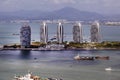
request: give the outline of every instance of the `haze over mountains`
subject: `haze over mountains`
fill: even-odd
[[[49,12],[37,11],[38,10],[30,11],[24,11],[8,12],[0,12],[0,20],[6,20],[21,19],[27,19],[34,20],[32,19],[47,20],[61,19],[74,20],[112,20],[116,21],[120,20],[120,16],[119,18],[120,15],[116,15],[108,16],[93,12],[81,11],[74,8],[68,7],[67,7],[57,10]]]

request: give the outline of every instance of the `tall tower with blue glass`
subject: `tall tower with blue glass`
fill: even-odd
[[[31,29],[29,25],[26,24],[22,26],[20,30],[20,38],[21,48],[25,48],[30,47],[31,41]]]

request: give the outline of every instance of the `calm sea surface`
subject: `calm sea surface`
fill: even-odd
[[[1,50],[0,53],[0,80],[12,80],[14,76],[14,74],[21,75],[23,75],[28,72],[29,69],[33,74],[38,75],[44,77],[51,77],[62,78],[65,80],[120,80],[120,50],[92,50],[72,51],[33,51],[9,50]],[[14,24],[9,23],[7,24],[0,24],[0,44],[17,43],[19,43],[19,35],[12,35],[14,34],[12,33],[17,33],[19,34],[20,31],[19,30],[22,24],[18,24],[14,23]],[[100,30],[101,30],[102,41],[120,41],[120,27],[118,26],[101,26]],[[73,57],[78,54],[83,55],[97,56],[95,55],[106,56],[110,56],[110,60],[104,60],[84,61],[75,61],[73,58]],[[31,26],[32,30],[32,40],[39,41],[40,25],[39,23],[30,23],[29,25]],[[64,24],[65,35],[64,40],[71,41],[72,41],[72,25],[70,24]],[[49,39],[56,35],[56,28],[57,24],[48,24],[49,30]],[[83,30],[84,40],[89,40],[90,36],[89,32],[90,26],[91,25],[83,25]],[[113,70],[111,71],[107,71],[103,70],[107,67],[112,67]]]

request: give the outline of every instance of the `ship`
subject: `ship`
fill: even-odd
[[[94,57],[90,56],[80,56],[79,54],[73,58],[76,60],[94,60]]]
[[[40,80],[42,79],[38,76],[33,76],[32,73],[29,72],[29,73],[23,76],[16,76],[15,74],[14,79],[15,80]]]
[[[111,71],[113,69],[110,67],[106,68],[105,67],[105,71]]]
[[[111,58],[108,56],[80,56],[79,54],[75,56],[74,59],[77,60],[109,60]]]
[[[53,78],[44,78],[34,75],[30,72],[29,71],[26,75],[22,76],[17,76],[15,75],[13,80],[64,80],[60,78],[61,79]]]

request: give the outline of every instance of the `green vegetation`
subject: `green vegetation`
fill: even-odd
[[[69,44],[65,44],[65,47],[68,48],[99,48],[97,49],[102,48],[116,48],[116,49],[120,48],[120,41],[103,41],[105,42],[97,43],[79,43],[69,42]]]
[[[83,45],[83,43],[79,43],[69,42],[69,44],[66,43],[65,46],[67,48],[83,48],[84,43]]]
[[[18,48],[22,47],[18,44],[14,44],[10,45],[4,45],[3,48]]]
[[[120,48],[120,41],[105,41],[103,42],[96,46],[99,46],[107,48]]]
[[[92,48],[90,49],[94,48],[99,49],[104,48],[102,49],[106,48],[104,49],[108,48],[115,49],[120,49],[120,41],[104,41],[100,43],[90,43],[84,42],[86,43],[81,43],[69,42],[69,44],[66,40],[65,42],[61,43],[65,45],[65,49],[74,49],[79,48],[77,49],[82,48]],[[35,48],[44,47],[47,45],[45,43],[37,42],[32,42],[31,46],[28,48]],[[14,44],[10,45],[4,45],[3,48],[21,48],[21,45],[17,44]],[[58,44],[58,42],[48,42],[48,44]]]

